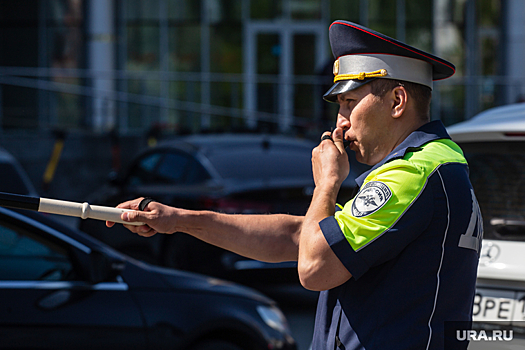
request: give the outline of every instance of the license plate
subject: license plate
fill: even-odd
[[[487,323],[496,322],[503,325],[509,325],[515,322],[520,322],[525,321],[525,293],[523,292],[504,290],[481,289],[477,288],[475,296],[473,310],[473,322],[485,322]]]

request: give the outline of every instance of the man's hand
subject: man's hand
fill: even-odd
[[[348,175],[350,170],[350,166],[348,161],[348,157],[343,143],[344,134],[342,128],[336,128],[331,135],[333,141],[326,139],[321,142],[312,152],[312,164],[314,180],[316,187],[328,186],[331,188],[335,187],[338,190],[342,183]],[[330,136],[330,132],[325,132],[322,137]]]
[[[347,155],[343,143],[343,129],[337,127],[331,135],[332,139],[325,139],[312,151],[312,163],[315,185],[316,185],[310,206],[304,220],[300,235],[298,265],[298,270],[300,281],[305,288],[318,291],[331,289],[347,281],[352,276],[329,246],[320,229],[319,222],[335,213],[336,200],[341,185],[348,175],[350,168]],[[331,133],[324,132],[323,139]]]
[[[138,226],[128,225],[124,224],[125,227],[131,231],[145,237],[150,237],[154,235],[158,232],[163,233],[173,233],[177,231],[173,224],[177,209],[162,204],[157,202],[150,202],[143,211],[139,211],[139,204],[143,198],[139,198],[118,205],[117,208],[130,209],[135,210],[130,212],[124,212],[121,217],[123,221],[132,222],[144,222],[146,225]],[[116,223],[107,221],[106,224],[107,227],[111,227]]]

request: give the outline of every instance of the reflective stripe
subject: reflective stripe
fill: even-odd
[[[437,173],[440,178],[446,199],[447,207],[447,225],[445,231],[441,249],[442,249],[441,254],[441,258],[439,266],[437,273],[437,282],[435,295],[433,308],[428,322],[429,332],[429,336],[426,350],[429,349],[432,337],[432,328],[431,324],[435,311],[439,292],[440,284],[440,276],[441,268],[443,263],[445,246],[445,242],[448,234],[448,230],[450,222],[450,209],[448,195],[444,183],[443,179],[438,168]]]

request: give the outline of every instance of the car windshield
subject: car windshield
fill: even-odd
[[[254,180],[272,178],[294,178],[313,179],[311,164],[311,150],[293,151],[295,150],[285,150],[273,147],[267,150],[254,149],[240,150],[232,152],[209,155],[209,159],[221,177],[227,179],[249,179]]]
[[[484,238],[491,239],[525,241],[525,142],[481,142],[461,144],[468,162],[470,170],[470,176],[480,207],[484,221]]]

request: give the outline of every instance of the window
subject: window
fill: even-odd
[[[71,128],[82,127],[85,117],[85,97],[75,93],[76,86],[84,86],[85,81],[76,70],[84,68],[86,63],[85,42],[84,1],[80,0],[55,0],[41,1],[20,0],[16,1],[0,1],[0,66],[13,67],[15,72],[20,67],[25,67],[27,72],[35,72],[33,76],[15,79],[9,84],[0,84],[0,127],[7,129],[35,129],[41,126],[57,126]],[[48,82],[52,84],[54,88],[49,88]],[[45,68],[52,68],[54,72],[49,71]]]
[[[166,153],[159,165],[157,170],[157,174],[156,183],[163,183],[180,184],[184,182],[184,176],[189,160],[189,158],[181,154],[173,153]]]
[[[525,241],[525,198],[522,194],[525,190],[525,144],[516,142],[492,142],[488,148],[486,143],[470,143],[461,145],[465,153],[466,158],[469,164],[470,176],[480,207],[484,222],[485,238],[492,239]]]
[[[159,165],[157,172],[156,183],[182,184],[199,184],[210,178],[206,170],[194,159],[186,155],[172,152],[173,153],[166,153]]]
[[[196,160],[185,154],[174,152],[164,152],[152,154],[143,158],[133,170],[129,182],[131,185],[150,184],[196,184],[201,183],[210,178],[207,172]]]
[[[296,151],[288,151],[272,146],[271,150],[241,149],[227,153],[221,153],[213,155],[210,160],[219,174],[226,179],[260,180],[265,179],[292,179],[313,180],[311,161],[311,150],[307,149]]]
[[[209,174],[202,165],[192,158],[191,158],[189,162],[186,177],[185,184],[200,184],[211,178]]]
[[[139,161],[137,165],[133,168],[129,177],[129,185],[138,185],[151,182],[154,176],[154,170],[162,154],[158,153],[154,153],[144,157]]]
[[[7,226],[6,224],[0,224],[0,280],[7,281],[36,280],[59,281],[71,279],[73,272],[73,268],[68,256],[66,249],[33,233],[14,227]]]
[[[12,2],[3,0],[0,4],[0,20],[2,24],[0,28],[0,66],[15,67],[34,67],[38,65],[38,7],[28,1]],[[37,124],[37,107],[38,103],[37,90],[30,87],[0,84],[0,101],[1,127],[5,129],[20,128],[35,128]]]

